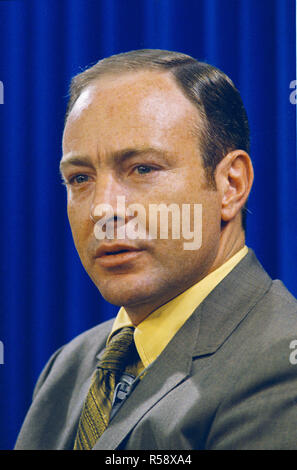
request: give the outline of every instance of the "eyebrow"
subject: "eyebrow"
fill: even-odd
[[[84,166],[93,167],[92,161],[91,161],[90,157],[81,155],[76,155],[72,153],[74,152],[70,152],[62,157],[59,167],[61,175],[62,174],[64,168],[71,165],[76,166]]]
[[[147,154],[151,153],[162,157],[167,161],[169,161],[169,156],[172,160],[172,155],[165,151],[157,148],[151,147],[143,147],[139,148],[126,148],[121,150],[115,151],[110,154],[110,158],[114,161],[118,162],[120,161],[122,162],[130,158]],[[60,171],[62,175],[64,168],[70,165],[77,166],[87,166],[93,168],[94,166],[91,159],[88,155],[76,155],[71,152],[62,157],[60,164]]]
[[[148,154],[152,154],[157,155],[166,159],[169,159],[169,154],[167,157],[167,152],[164,150],[159,149],[154,147],[142,147],[138,148],[126,148],[118,151],[112,152],[111,157],[114,161],[119,162],[119,161],[123,162],[128,159],[133,157],[142,156]]]

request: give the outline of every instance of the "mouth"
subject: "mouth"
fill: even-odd
[[[133,250],[126,250],[125,249],[121,250],[112,252],[107,252],[102,255],[103,256],[112,256],[124,253],[128,253],[132,251],[135,251]]]
[[[130,262],[137,258],[144,251],[133,246],[115,245],[106,246],[108,245],[102,245],[99,249],[96,254],[96,258],[99,264],[103,267],[114,267],[122,265]]]

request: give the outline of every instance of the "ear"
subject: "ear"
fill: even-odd
[[[248,154],[242,150],[234,150],[226,155],[217,166],[215,174],[216,185],[221,198],[221,217],[222,221],[227,222],[233,219],[241,210],[246,202],[251,189],[254,177],[252,162]]]

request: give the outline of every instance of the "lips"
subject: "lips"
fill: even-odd
[[[142,250],[132,245],[124,244],[117,244],[102,244],[96,252],[95,257],[98,261],[101,266],[106,267],[113,267],[121,265],[132,261],[139,256]]]
[[[96,257],[99,258],[104,256],[108,256],[120,254],[124,253],[137,251],[141,251],[140,249],[134,246],[126,244],[121,244],[115,243],[117,244],[102,244],[96,252]]]

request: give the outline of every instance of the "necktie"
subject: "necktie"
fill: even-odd
[[[121,330],[118,334],[112,337],[101,358],[93,375],[91,385],[86,399],[84,405],[79,423],[78,430],[74,446],[74,450],[88,450],[92,449],[94,445],[107,427],[109,419],[115,387],[117,382],[124,371],[136,376],[136,366],[139,359],[133,339],[134,328],[126,327]]]

